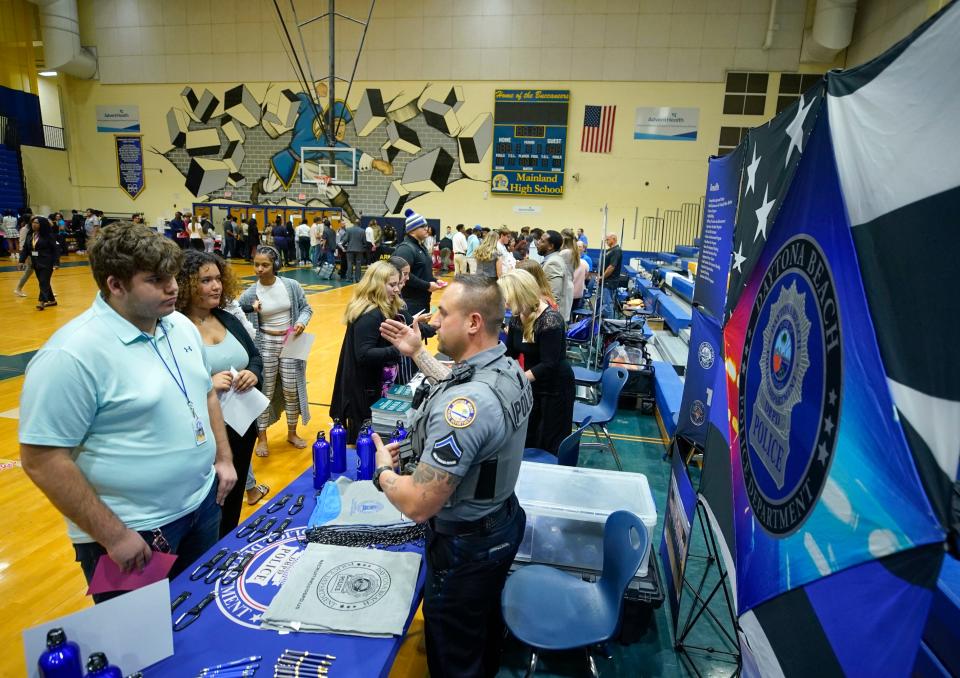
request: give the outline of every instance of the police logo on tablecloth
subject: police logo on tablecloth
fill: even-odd
[[[391,579],[388,571],[380,565],[362,561],[353,561],[338,565],[322,575],[317,587],[317,597],[325,606],[338,611],[356,610],[374,605],[386,595],[391,585]]]
[[[464,428],[472,424],[476,417],[477,411],[475,403],[469,398],[460,396],[453,399],[446,407],[444,412],[446,423],[452,427],[457,428]]]
[[[776,253],[761,282],[749,321],[739,377],[740,452],[747,495],[756,520],[773,536],[786,536],[798,529],[812,512],[825,484],[837,439],[842,383],[842,349],[839,314],[834,283],[829,265],[818,245],[805,235],[790,240]]]
[[[236,580],[225,586],[219,579],[214,586],[217,605],[225,618],[239,625],[254,629],[260,629],[260,619],[285,581],[289,572],[303,553],[303,545],[299,542],[304,536],[306,527],[288,529],[282,538],[270,543],[265,537],[247,545],[240,549],[241,556],[251,553],[253,557]]]
[[[705,422],[705,407],[703,402],[699,400],[694,400],[691,406],[690,413],[690,419],[694,426],[700,427]]]
[[[716,353],[714,348],[708,341],[702,341],[698,348],[698,360],[700,365],[703,369],[708,370],[713,366]]]

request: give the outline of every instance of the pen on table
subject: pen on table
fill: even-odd
[[[200,669],[200,672],[208,672],[255,663],[261,660],[262,656],[250,656],[247,657],[209,667],[204,667]]]

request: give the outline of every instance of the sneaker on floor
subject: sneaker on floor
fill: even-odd
[[[16,296],[21,297],[26,297],[27,295],[23,292],[21,290],[15,289],[13,292]]]

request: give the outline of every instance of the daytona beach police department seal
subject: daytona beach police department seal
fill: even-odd
[[[386,595],[391,585],[390,573],[380,565],[362,561],[351,561],[335,567],[322,576],[317,586],[317,598],[326,606],[337,611],[365,608],[374,605]]]
[[[747,497],[756,519],[765,530],[777,537],[789,536],[801,526],[813,510],[827,478],[837,439],[842,383],[842,345],[836,292],[830,267],[817,243],[805,235],[791,239],[776,253],[762,279],[747,327],[739,379],[740,454]]]

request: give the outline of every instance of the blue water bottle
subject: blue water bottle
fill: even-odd
[[[101,652],[95,652],[90,655],[87,662],[85,678],[123,678],[123,674],[119,668],[109,663],[105,654]]]
[[[367,426],[363,426],[360,431],[357,440],[358,465],[357,480],[372,480],[375,467],[375,459],[376,449],[372,439],[370,430]]]
[[[331,473],[344,473],[346,470],[346,459],[347,431],[341,423],[339,419],[334,419],[332,428],[330,434],[330,442],[332,454],[330,468]]]
[[[318,431],[316,442],[313,445],[312,449],[313,453],[313,486],[315,490],[320,490],[330,477],[330,464],[331,446],[326,440],[324,431]]]
[[[47,649],[42,653],[38,661],[39,675],[43,678],[82,678],[83,672],[79,647],[76,642],[68,641],[63,628],[54,628],[47,632],[46,643]]]
[[[395,428],[392,434],[390,439],[390,443],[400,442],[404,440],[409,435],[403,424],[403,420],[398,420]]]

